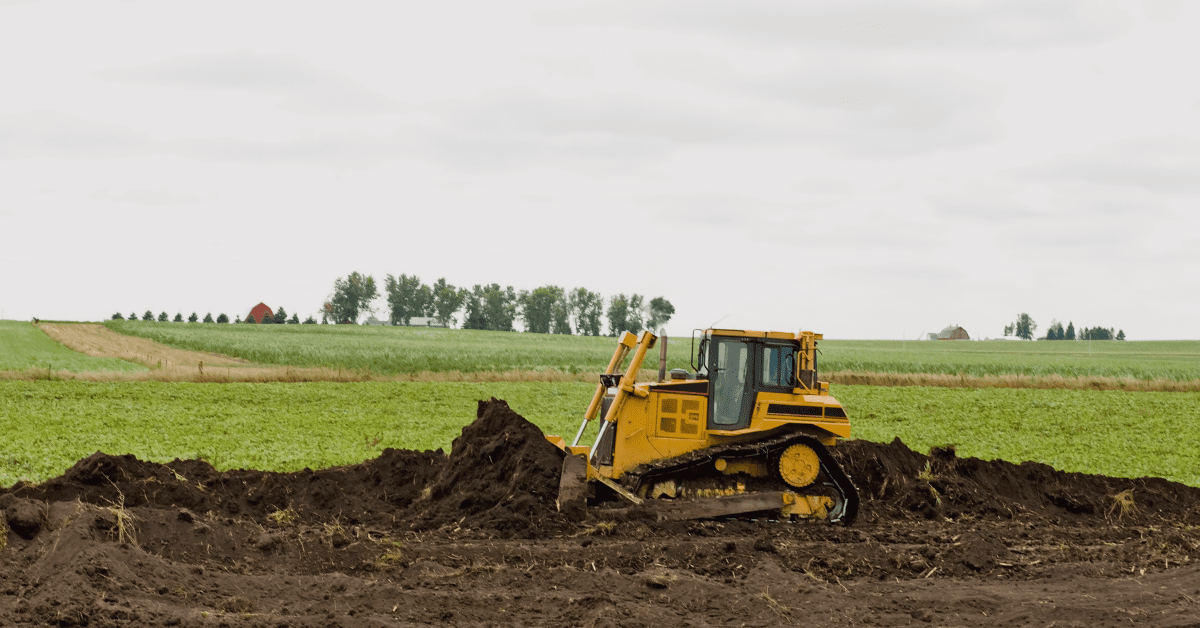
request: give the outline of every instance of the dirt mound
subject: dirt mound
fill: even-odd
[[[421,497],[422,492],[447,462],[443,452],[386,449],[376,458],[360,464],[314,471],[307,469],[292,474],[244,470],[219,472],[203,460],[178,460],[165,464],[141,461],[130,455],[115,456],[98,452],[78,462],[63,475],[39,485],[17,484],[11,491],[14,495],[49,502],[78,500],[100,506],[182,508],[197,513],[213,512],[223,516],[245,516],[260,522],[276,517],[301,515],[321,521],[341,520],[351,524],[394,521],[395,515]]]
[[[486,527],[509,535],[528,536],[548,527],[560,528],[566,523],[557,513],[557,496],[563,456],[561,451],[546,440],[541,430],[512,410],[504,400],[479,401],[476,421],[463,428],[461,435],[453,441],[449,460],[430,487],[429,500],[416,506],[414,529],[426,530],[452,524],[468,527]]]
[[[97,452],[47,483],[0,489],[0,625],[77,626],[177,625],[182,626],[533,625],[790,625],[827,617],[824,623],[1027,625],[1036,619],[1066,625],[1150,621],[1158,625],[1200,624],[1196,585],[1200,561],[1199,490],[1151,478],[1124,479],[1059,472],[1044,465],[961,459],[948,449],[921,455],[898,441],[889,444],[849,441],[832,448],[863,495],[862,517],[851,527],[741,520],[658,522],[652,517],[566,523],[554,507],[561,456],[536,429],[500,400],[480,402],[476,421],[463,429],[449,458],[440,452],[391,450],[358,465],[290,473],[216,470],[199,459],[156,464]]]
[[[864,515],[877,521],[921,517],[928,519],[995,518],[1032,518],[1052,521],[1151,522],[1162,520],[1200,522],[1200,489],[1157,478],[1128,479],[1059,471],[1047,465],[1033,462],[1016,464],[1001,460],[986,461],[976,458],[958,458],[952,448],[935,448],[929,456],[915,452],[897,438],[890,445],[863,441],[846,441],[832,450],[858,487]]]

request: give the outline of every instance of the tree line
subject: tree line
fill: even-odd
[[[1126,337],[1122,329],[1115,333],[1113,328],[1094,327],[1081,329],[1077,337],[1076,329],[1070,320],[1065,330],[1060,321],[1052,319],[1046,335],[1039,340],[1115,340],[1124,341]],[[1013,336],[1027,340],[1033,339],[1037,324],[1027,313],[1021,313],[1013,323],[1008,325],[1004,329],[1004,336]]]
[[[262,324],[301,324],[297,314],[294,314],[289,318],[284,308],[280,307],[272,317],[263,316]],[[172,322],[180,323],[184,321],[182,314],[178,312],[172,320],[165,311],[160,313],[156,318],[152,311],[148,310],[141,316],[140,320],[145,321]],[[229,317],[224,313],[219,314],[215,319],[210,312],[205,315],[202,320],[194,311],[186,320],[190,323],[202,322],[207,323],[230,323]],[[127,319],[122,313],[118,312],[112,315],[112,320],[123,320],[138,321],[139,319],[136,313],[131,313]],[[254,318],[249,316],[243,322],[238,315],[233,323],[259,323]],[[302,324],[317,324],[316,320],[310,315]]]
[[[647,300],[641,295],[618,294],[609,298],[607,312],[602,294],[583,288],[566,289],[549,284],[532,290],[519,290],[498,284],[476,284],[470,288],[453,286],[442,277],[431,285],[424,284],[418,276],[401,275],[397,277],[388,274],[383,283],[389,315],[388,322],[394,325],[410,325],[413,318],[432,318],[441,326],[454,327],[462,316],[462,328],[514,332],[514,322],[521,319],[527,332],[600,336],[602,319],[607,319],[609,336],[614,336],[621,331],[639,332],[645,329],[655,330],[668,322],[675,312],[674,306],[662,296]],[[356,323],[362,315],[375,312],[371,304],[380,294],[373,276],[353,272],[345,278],[336,278],[333,292],[322,305],[322,322]]]

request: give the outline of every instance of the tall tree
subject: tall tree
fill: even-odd
[[[1076,332],[1072,322],[1069,322],[1068,326],[1065,332],[1065,340],[1076,340]]]
[[[580,335],[600,336],[601,332],[601,320],[603,316],[603,299],[600,293],[592,292],[583,287],[573,289],[569,299],[569,309],[575,319],[575,328]]]
[[[112,315],[112,320],[123,320],[126,318],[119,312],[116,313]]]
[[[464,293],[464,316],[463,329],[472,329],[483,330],[489,328],[484,305],[483,297],[484,291],[481,285],[477,284],[468,292]]]
[[[137,321],[138,319],[136,313],[131,313],[128,318],[127,320],[133,321]]]
[[[629,310],[629,298],[622,293],[614,296],[610,298],[606,316],[607,316],[609,328],[609,335],[614,337],[623,331],[630,331],[628,322]]]
[[[327,317],[337,323],[345,323],[356,324],[360,315],[372,313],[374,309],[370,305],[373,300],[379,296],[375,281],[371,275],[363,275],[357,272],[353,272],[344,279],[339,278],[334,281],[334,293],[328,297],[322,308],[323,316]]]
[[[410,276],[403,274],[396,278],[389,274],[385,277],[385,289],[390,312],[388,321],[394,325],[407,325],[411,324],[411,318],[423,316],[426,306],[425,302],[428,295],[428,287],[423,285],[416,275]]]
[[[467,292],[447,283],[445,278],[439,278],[432,287],[434,316],[442,326],[452,327],[455,322],[454,314],[463,306]]]
[[[152,312],[153,311],[148,310],[143,314],[142,319],[144,321],[152,321],[154,320],[154,316]]]
[[[1014,323],[1016,337],[1032,341],[1034,332],[1037,328],[1036,322],[1026,313],[1022,313],[1018,315],[1017,319]]]
[[[274,318],[273,322],[277,324],[285,324],[288,318],[285,310],[283,306],[280,306],[274,313]]]
[[[207,323],[213,323],[214,321],[210,311],[205,316],[202,320],[202,322]],[[218,322],[229,322],[226,316],[226,320],[222,321],[218,318]],[[220,315],[224,317],[224,314]]]
[[[196,323],[199,319],[199,318],[196,312],[193,312],[188,318],[188,322],[191,323]]]
[[[514,331],[513,324],[516,317],[518,304],[516,290],[511,286],[502,289],[498,284],[493,283],[485,289],[483,296],[483,305],[489,329],[496,331]]]
[[[305,319],[302,324],[316,324],[317,322],[311,315]]]
[[[1124,330],[1119,330],[1117,335],[1115,339],[1119,341],[1125,341],[1126,339],[1125,335],[1123,331]]]
[[[169,318],[168,314],[164,311],[163,310],[158,317],[158,321],[161,322],[168,322]]]
[[[1065,333],[1061,323],[1053,319],[1047,330],[1047,340],[1065,340]]]
[[[173,322],[179,323],[183,322],[183,318],[181,313],[177,313],[174,318]]]
[[[560,289],[552,308],[551,332],[555,334],[572,335],[572,330],[570,321],[571,315],[571,301],[565,292]]]
[[[626,316],[627,331],[636,334],[640,333],[644,328],[645,310],[644,299],[642,295],[636,294],[632,294],[629,298],[628,312]]]
[[[649,306],[649,316],[647,322],[647,326],[652,332],[656,333],[668,322],[675,312],[673,305],[663,297],[656,297],[651,300]]]
[[[518,298],[522,318],[527,332],[536,333],[550,333],[554,318],[554,304],[563,298],[563,289],[557,286],[548,285],[537,288],[531,292],[521,291]]]

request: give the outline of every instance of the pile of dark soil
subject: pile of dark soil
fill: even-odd
[[[986,518],[1043,520],[1053,522],[1144,522],[1169,521],[1200,524],[1200,489],[1157,478],[1118,478],[1060,471],[1035,461],[1016,464],[1001,460],[986,461],[976,458],[958,458],[952,448],[935,448],[928,456],[914,451],[896,438],[890,445],[860,440],[844,442],[831,450],[859,488],[863,516],[872,521],[919,518],[936,519]]]
[[[448,462],[431,484],[429,499],[416,506],[414,529],[427,530],[446,525],[489,528],[509,535],[530,536],[551,528],[558,529],[568,524],[557,513],[557,494],[563,458],[563,452],[547,441],[541,430],[512,410],[505,401],[493,398],[478,404],[476,421],[464,428],[460,436],[454,440]]]
[[[606,625],[922,625],[1125,625],[1200,625],[1200,539],[1200,490],[1152,478],[1126,479],[1060,472],[1041,464],[961,459],[948,449],[921,455],[901,443],[844,442],[832,449],[858,487],[863,500],[859,522],[850,527],[743,520],[658,522],[652,517],[567,522],[556,510],[560,455],[541,433],[501,400],[480,401],[476,421],[463,429],[449,457],[438,451],[386,450],[372,461],[330,469],[280,474],[246,470],[219,472],[201,460],[156,464],[97,452],[52,481],[0,490],[0,625],[113,626]]]

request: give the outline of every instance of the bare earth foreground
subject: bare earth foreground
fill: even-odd
[[[900,443],[845,442],[835,449],[865,498],[860,521],[851,527],[754,521],[659,523],[645,510],[596,507],[585,522],[568,522],[555,509],[559,457],[538,430],[499,401],[480,403],[479,417],[455,442],[452,455],[392,449],[363,464],[314,472],[217,471],[201,460],[176,461],[165,465],[96,453],[52,481],[0,490],[7,542],[0,554],[0,625],[117,626],[398,626],[421,625],[718,626],[831,625],[918,626],[1200,626],[1200,530],[1199,490],[1157,479],[1120,479],[1059,472],[1044,465],[956,458],[952,452],[915,453]]]

